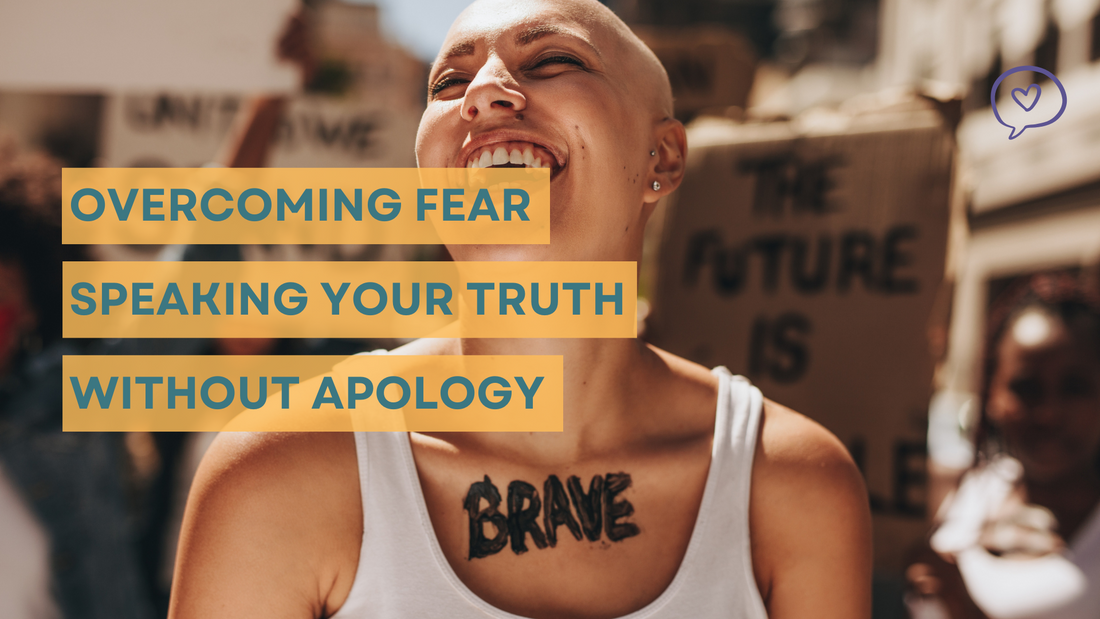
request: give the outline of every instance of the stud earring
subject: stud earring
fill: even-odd
[[[656,156],[656,154],[655,150],[651,150],[650,152],[650,156]]]
[[[654,181],[652,185],[653,190],[656,191],[660,190],[661,185],[658,181]]]

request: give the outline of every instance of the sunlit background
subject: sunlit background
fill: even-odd
[[[749,375],[771,397],[822,421],[848,446],[867,479],[875,522],[875,617],[902,617],[903,572],[945,493],[971,463],[987,309],[995,296],[1020,277],[1039,271],[1059,270],[1096,287],[1100,278],[1100,0],[607,0],[607,4],[655,50],[671,76],[678,118],[688,123],[691,168],[682,190],[659,209],[649,231],[639,306],[644,336],[680,355]],[[40,0],[0,5],[0,186],[30,175],[44,182],[39,208],[60,210],[56,172],[61,166],[156,167],[232,165],[240,129],[257,105],[279,100],[275,122],[254,164],[282,167],[414,167],[413,141],[425,98],[428,66],[463,0],[391,0],[347,3],[337,0],[192,0],[180,2]],[[192,437],[168,450],[154,436],[125,438],[137,490],[159,495],[161,520],[144,565],[159,595],[166,596],[181,500],[207,437]],[[1035,64],[1057,76],[1065,90],[1066,110],[1054,124],[1028,129],[1018,138],[994,116],[990,91],[1001,72]],[[1007,77],[996,95],[1005,122],[1035,124],[1054,117],[1061,104],[1059,88],[1044,75],[1027,71]],[[446,254],[432,247],[241,247],[234,259],[439,259]],[[184,247],[96,247],[95,259],[180,259]],[[302,19],[306,51],[280,55],[276,46],[293,13]],[[1034,82],[1042,92],[1031,113],[1015,101]],[[168,344],[157,350],[190,352],[200,344]],[[302,52],[312,64],[308,80],[299,71]],[[390,343],[346,342],[349,350]]]

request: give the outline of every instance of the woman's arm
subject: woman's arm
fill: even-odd
[[[860,474],[840,440],[812,420],[767,400],[754,465],[750,510],[754,568],[771,619],[795,619],[813,616],[817,619],[869,619],[871,606],[871,525],[867,494]]]
[[[188,499],[177,558],[169,615],[170,619],[263,618],[311,619],[330,615],[345,600],[354,579],[362,536],[362,516],[354,441],[350,434],[318,433],[283,434],[221,433],[203,460]]]

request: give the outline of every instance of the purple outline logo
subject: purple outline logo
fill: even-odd
[[[1028,65],[1013,68],[1001,74],[994,83],[990,95],[993,112],[998,122],[1010,129],[1010,140],[1020,136],[1026,129],[1041,127],[1051,124],[1060,118],[1065,111],[1068,101],[1065,89],[1060,81],[1050,72],[1039,67]],[[1001,118],[997,106],[996,96],[998,88],[1003,80],[1008,76],[1021,71],[1031,71],[1043,74],[1051,80],[1059,89],[1061,96],[1061,107],[1054,117],[1044,122],[1025,125],[1019,129],[1007,123]],[[1025,112],[1030,112],[1037,104],[1043,92],[1038,84],[1031,84],[1026,89],[1020,88],[1013,89],[1011,96],[1012,100]],[[1035,95],[1028,105],[1027,101],[1033,89],[1035,90]]]

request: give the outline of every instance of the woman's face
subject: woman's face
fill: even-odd
[[[458,260],[636,260],[646,211],[644,203],[657,201],[650,176],[655,119],[651,98],[640,95],[636,75],[644,69],[629,44],[603,13],[584,3],[488,0],[469,7],[452,27],[429,77],[429,99],[415,143],[419,167],[455,167],[540,164],[551,169],[551,246],[450,246],[451,254]]]
[[[1060,319],[1038,310],[1027,310],[1011,324],[998,349],[998,365],[992,381],[988,410],[991,420],[1001,428],[1011,454],[1022,462],[1028,478],[1043,481],[1053,481],[1092,470],[1100,448],[1100,353],[1088,345],[1096,341],[1080,329],[1069,329]]]

